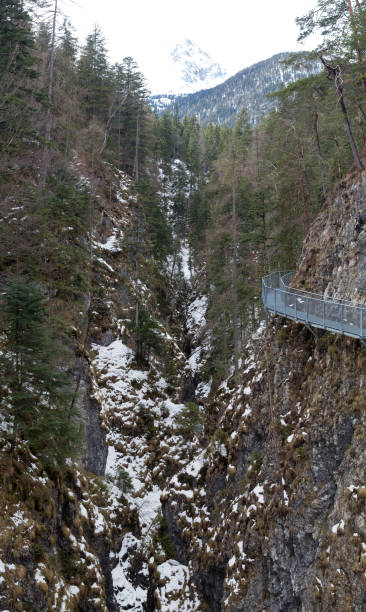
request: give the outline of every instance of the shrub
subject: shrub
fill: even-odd
[[[164,516],[159,512],[153,522],[153,525],[155,529],[153,537],[153,545],[156,550],[160,545],[166,555],[167,559],[175,559],[177,554],[176,551],[175,546],[170,537],[168,531],[168,527],[167,522]]]
[[[249,462],[256,471],[259,472],[261,468],[262,464],[262,459],[258,451],[254,450],[256,451],[253,451],[249,458]]]
[[[131,477],[125,469],[119,467],[116,472],[116,475],[112,475],[110,474],[106,475],[106,480],[114,485],[119,488],[121,492],[125,493],[129,493],[133,491],[133,485]]]
[[[152,439],[155,434],[154,416],[149,408],[145,406],[141,406],[139,410],[139,416],[143,424],[144,432],[146,436],[147,440]]]
[[[196,403],[192,402],[187,402],[184,407],[176,418],[176,427],[174,433],[181,435],[184,439],[188,440],[192,440],[199,431],[202,424],[202,420],[199,407]]]
[[[148,363],[151,350],[158,356],[162,355],[164,345],[159,326],[157,322],[153,319],[147,310],[139,306],[136,318],[136,312],[134,311],[130,321],[127,326],[131,331],[134,334],[136,346],[136,361],[141,364]]]
[[[227,444],[228,440],[228,433],[223,429],[216,429],[213,436],[213,440],[218,443],[221,444]]]

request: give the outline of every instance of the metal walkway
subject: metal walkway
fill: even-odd
[[[314,327],[360,339],[366,347],[366,306],[342,299],[330,298],[293,288],[289,286],[292,276],[296,273],[292,272],[283,273],[279,272],[274,272],[262,279],[262,297],[265,308],[268,312],[281,315],[285,317],[304,324],[314,333],[310,327]]]

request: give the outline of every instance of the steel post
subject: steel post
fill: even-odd
[[[277,313],[277,299],[276,301],[277,290],[278,289],[274,288],[274,292],[275,302],[274,307],[275,305],[274,311],[276,315]]]
[[[341,309],[341,330],[343,334],[344,328],[344,304],[342,304]]]
[[[361,308],[360,311],[360,334],[362,338],[363,336],[363,308]]]

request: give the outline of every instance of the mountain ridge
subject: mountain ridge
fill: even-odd
[[[319,63],[309,64],[309,68],[297,68],[281,63],[291,56],[292,52],[282,52],[245,68],[214,87],[189,94],[177,95],[155,95],[150,98],[150,102],[154,110],[159,114],[167,110],[172,112],[177,103],[180,117],[196,115],[202,125],[213,124],[233,126],[242,107],[246,106],[251,124],[255,124],[275,106],[275,101],[268,99],[267,95],[279,89],[281,85],[290,83],[319,71]]]

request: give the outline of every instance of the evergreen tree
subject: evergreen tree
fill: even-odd
[[[242,109],[234,129],[230,133],[221,134],[225,145],[213,169],[208,187],[207,197],[211,204],[207,232],[206,253],[209,293],[210,297],[209,302],[208,319],[212,328],[212,353],[209,361],[222,377],[233,355],[234,373],[238,374],[240,349],[245,332],[253,318],[253,304],[258,293],[256,270],[256,259],[253,255],[258,249],[259,240],[255,231],[260,222],[260,213],[255,193],[249,178],[252,171],[249,163],[253,145],[253,136],[246,111]],[[206,134],[214,136],[211,128]]]
[[[352,55],[360,61],[362,59],[365,48],[361,48],[363,38],[362,33],[365,24],[366,8],[363,1],[362,5],[358,0],[355,7],[353,0],[317,0],[317,6],[306,14],[296,20],[300,30],[299,40],[303,40],[315,32],[320,33],[323,39],[320,48],[329,51],[334,55],[339,57],[345,54]]]
[[[318,0],[317,6],[302,17],[296,19],[300,29],[299,40],[303,40],[315,32],[320,33],[323,39],[318,48],[319,55],[328,55],[340,71],[340,63],[346,62],[350,71],[356,75],[356,82],[362,86],[359,90],[360,98],[360,102],[366,102],[366,83],[365,68],[366,38],[365,34],[366,24],[366,4],[357,0]],[[338,94],[342,99],[343,93],[337,87]]]
[[[103,36],[99,27],[95,26],[93,32],[87,36],[86,42],[82,48],[78,64],[78,68],[79,84],[82,89],[82,103],[85,114],[88,120],[95,119],[106,121],[108,114],[109,97],[111,92],[111,87],[110,76],[107,58],[107,53]]]
[[[52,6],[52,23],[50,32],[51,34],[49,54],[47,65],[47,77],[46,81],[47,97],[47,101],[45,117],[44,139],[41,163],[40,168],[39,184],[43,189],[45,186],[48,173],[51,161],[50,155],[52,144],[53,110],[53,106],[54,100],[53,96],[54,90],[54,74],[56,47],[57,22],[58,12],[58,0],[53,0],[52,3],[46,3],[51,8]]]
[[[169,164],[172,160],[174,156],[175,151],[174,140],[174,130],[173,121],[171,116],[168,110],[161,116],[159,123],[159,137],[160,153],[162,161],[166,164]]]
[[[156,186],[150,177],[146,176],[139,181],[136,186],[138,192],[142,203],[146,221],[146,233],[145,240],[151,244],[153,255],[157,261],[164,261],[171,252],[172,248],[172,235],[162,208],[159,195],[157,191]]]
[[[62,56],[66,58],[71,62],[75,62],[77,53],[77,39],[73,36],[72,31],[72,27],[69,21],[65,18],[61,27],[59,35],[59,43],[58,48]]]
[[[19,74],[23,77],[26,75],[32,78],[36,76],[34,69],[34,58],[32,52],[34,48],[34,40],[31,28],[31,18],[29,12],[24,9],[24,3],[20,0],[2,0],[1,5],[0,34],[1,49],[0,60],[0,73],[2,81],[2,92],[4,87],[4,80],[6,88],[10,88],[10,82],[15,75]]]
[[[0,29],[0,79],[1,83],[0,94],[0,169],[4,178],[5,166],[9,156],[24,148],[23,138],[34,134],[30,121],[30,116],[34,110],[34,102],[37,91],[35,82],[37,75],[35,68],[34,39],[31,27],[31,18],[29,12],[24,9],[23,4],[20,0],[3,0],[1,4]]]
[[[0,362],[1,376],[1,409],[3,414],[13,425],[13,433],[14,437],[28,444],[33,452],[39,456],[45,465],[55,465],[62,466],[66,458],[76,456],[79,442],[79,424],[75,421],[76,415],[75,409],[70,409],[72,393],[67,377],[56,360],[59,355],[60,348],[49,327],[45,299],[37,286],[22,279],[8,280],[2,291],[2,321],[5,340]]]
[[[187,226],[186,224],[189,213],[188,209],[190,193],[190,174],[183,163],[179,162],[174,165],[172,179],[173,193],[172,204],[173,202],[172,215],[172,219],[175,230],[182,237]]]
[[[67,20],[65,19],[60,29],[59,36],[59,43],[56,50],[55,67],[54,108],[54,136],[59,146],[65,154],[66,160],[75,148],[78,138],[78,128],[83,122],[83,112],[78,83],[78,76],[76,68],[77,42],[72,33],[71,27]]]
[[[117,150],[117,160],[118,166],[138,180],[140,169],[143,165],[149,140],[149,131],[147,105],[147,92],[144,79],[132,57],[125,57],[122,64],[116,64],[113,68],[113,87],[115,100],[114,109],[110,114],[114,124],[112,148]]]

